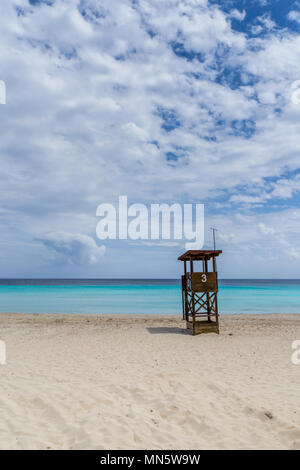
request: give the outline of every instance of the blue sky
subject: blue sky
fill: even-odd
[[[221,277],[242,278],[269,277],[300,278],[300,105],[292,99],[298,88],[292,88],[294,82],[300,79],[300,2],[278,0],[218,1],[196,0],[114,0],[2,0],[0,4],[0,79],[6,81],[7,103],[0,106],[1,136],[0,277],[178,277],[182,267],[175,259],[184,249],[184,242],[169,243],[126,240],[103,242],[96,238],[96,208],[101,202],[115,203],[120,195],[127,195],[129,203],[205,203],[206,248],[212,248],[210,225],[218,227],[218,247],[224,250],[219,269]]]

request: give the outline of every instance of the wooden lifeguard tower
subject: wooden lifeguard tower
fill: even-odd
[[[218,283],[216,263],[216,257],[223,252],[220,250],[189,250],[177,258],[184,263],[184,275],[182,275],[182,295],[183,317],[186,322],[187,328],[191,330],[193,335],[212,332],[219,334],[218,306],[217,301]],[[200,271],[196,271],[195,264],[200,261]],[[208,268],[211,260],[211,270]],[[188,262],[190,267],[188,272]]]

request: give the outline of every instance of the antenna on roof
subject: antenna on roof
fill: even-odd
[[[216,231],[218,231],[218,229],[214,227],[210,227],[210,230],[212,230],[213,236],[214,251],[215,249],[216,251]]]

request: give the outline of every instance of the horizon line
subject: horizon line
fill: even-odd
[[[182,277],[174,278],[84,278],[78,277],[80,278],[58,277],[32,277],[34,278],[26,277],[15,277],[1,278],[0,276],[0,281],[13,280],[68,280],[73,281],[71,280],[100,281],[123,281],[147,280],[166,281],[164,280],[180,281]],[[250,280],[248,281],[255,280],[300,280],[300,278],[250,278],[246,277],[244,278],[219,278],[219,280]]]

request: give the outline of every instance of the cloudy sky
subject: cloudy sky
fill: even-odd
[[[219,265],[220,277],[231,278],[300,278],[300,2],[283,0],[0,0],[0,77],[6,84],[6,105],[0,105],[1,132],[0,277],[178,277],[182,267],[175,259],[184,249],[184,242],[170,243],[124,240],[103,242],[96,237],[96,208],[101,203],[115,203],[120,195],[127,195],[129,203],[205,203],[206,248],[212,248],[210,225],[218,227],[218,248],[225,250]]]

